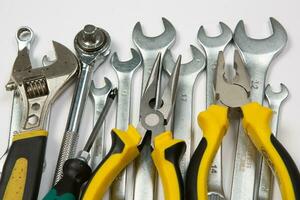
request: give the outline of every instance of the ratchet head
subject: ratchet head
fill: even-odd
[[[114,69],[118,72],[133,72],[139,68],[137,67],[140,67],[142,63],[142,58],[141,56],[135,49],[131,48],[131,50],[132,58],[126,61],[120,61],[116,52],[112,55],[111,60],[111,64]]]
[[[268,84],[265,90],[265,95],[269,103],[274,102],[278,102],[277,105],[279,105],[285,100],[286,100],[289,94],[289,91],[287,87],[282,83],[280,83],[280,91],[277,92],[271,89],[273,88]]]
[[[235,51],[234,58],[234,69],[236,70],[236,74],[233,80],[228,80],[225,75],[225,69],[224,71],[225,64],[223,51],[219,53],[216,73],[215,82],[215,92],[216,100],[220,103],[228,107],[233,108],[237,108],[249,102],[250,90],[251,90],[250,86],[250,82],[247,70],[245,67],[240,55],[237,50]]]
[[[111,40],[109,34],[103,29],[97,27],[93,25],[87,24],[89,25],[85,25],[83,29],[77,34],[74,40],[74,46],[80,61],[88,65],[93,65],[94,67],[95,65],[94,70],[96,70],[98,66],[104,62],[108,55],[109,55],[110,51]]]
[[[263,54],[264,56],[268,55],[273,56],[277,55],[285,46],[287,42],[287,33],[283,26],[275,19],[271,17],[270,19],[271,25],[273,32],[273,34],[267,38],[261,39],[254,39],[247,36],[245,29],[244,23],[241,19],[237,25],[235,29],[234,36],[234,41],[237,46],[243,53],[244,54],[250,54],[259,55]]]
[[[141,23],[139,22],[138,21],[134,27],[132,35],[133,41],[135,44],[139,49],[150,50],[155,50],[163,48],[169,47],[174,44],[176,36],[176,31],[174,27],[166,18],[162,18],[164,27],[165,29],[163,33],[155,37],[149,37],[144,35],[142,30]]]
[[[205,70],[204,69],[206,65],[206,59],[199,49],[192,45],[190,45],[191,50],[193,59],[189,62],[184,64],[181,64],[181,70],[180,74],[182,75],[197,74],[203,70]],[[164,57],[163,61],[163,65],[165,70],[170,76],[173,71],[174,66],[175,68],[175,62],[173,58],[172,54],[170,50],[167,50]]]
[[[220,35],[214,37],[210,37],[206,35],[204,27],[202,25],[200,28],[197,35],[198,41],[203,47],[208,55],[208,49],[218,49],[218,51],[223,51],[224,49],[229,43],[232,39],[232,32],[230,28],[225,24],[223,22],[219,22],[221,33]]]

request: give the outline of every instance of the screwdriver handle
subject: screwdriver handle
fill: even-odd
[[[184,200],[184,185],[180,169],[180,160],[184,153],[186,148],[186,144],[183,140],[173,139],[172,133],[169,130],[160,134],[154,138],[154,148],[151,155],[156,168],[162,181],[164,192],[164,200]]]
[[[77,200],[79,197],[80,191],[82,184],[86,182],[89,178],[92,171],[88,164],[84,161],[77,158],[73,159],[70,159],[66,161],[63,167],[63,176],[59,182],[51,189],[43,199],[44,200]]]
[[[22,132],[18,134],[13,136],[13,141],[8,153],[7,159],[6,159],[1,176],[0,185],[0,199],[5,200],[33,200],[37,199],[38,195],[41,178],[43,167],[46,144],[48,132],[44,130],[36,130],[28,132]]]
[[[295,163],[287,151],[281,143],[276,139],[272,133],[269,125],[272,115],[272,110],[261,105],[257,103],[250,103],[241,107],[243,114],[243,126],[245,129],[247,134],[258,150],[264,157],[268,162],[269,166],[275,171],[281,192],[282,198],[284,200],[300,200],[300,176],[299,171]]]
[[[213,160],[221,144],[223,138],[226,133],[228,127],[228,123],[227,114],[228,110],[227,107],[222,106],[218,105],[210,105],[206,111],[202,112],[198,115],[198,123],[201,128],[203,132],[203,136],[192,157],[189,165],[187,170],[186,181],[186,190],[185,195],[186,199],[193,200],[208,200],[208,190],[207,188],[209,171],[210,171]]]

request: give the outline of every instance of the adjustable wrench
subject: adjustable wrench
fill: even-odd
[[[106,102],[107,96],[111,90],[112,88],[112,84],[110,80],[108,78],[104,77],[105,84],[103,87],[97,88],[94,83],[94,80],[92,81],[89,93],[89,96],[93,103],[94,107],[94,125],[95,125],[103,109]],[[102,160],[106,154],[109,147],[107,146],[106,145],[105,122],[105,120],[102,125],[92,147],[90,155],[91,157],[90,165],[92,169],[95,169]]]
[[[197,35],[198,41],[205,51],[207,60],[206,77],[206,107],[207,107],[215,102],[213,87],[216,66],[217,62],[217,58],[220,51],[224,51],[232,39],[232,31],[227,25],[222,22],[219,23],[222,32],[219,36],[213,37],[208,37],[206,34],[203,26],[201,26],[199,30]],[[222,148],[220,148],[217,153],[214,160],[210,171],[208,183],[208,191],[209,191],[208,195],[210,199],[225,199],[222,182]]]
[[[173,25],[166,19],[162,18],[165,30],[161,35],[154,37],[148,37],[143,34],[140,22],[135,25],[132,36],[134,44],[135,44],[142,56],[143,60],[143,79],[142,94],[145,87],[153,66],[156,58],[159,52],[163,56],[168,48],[170,48],[175,42],[176,35],[176,31]],[[134,199],[137,200],[143,199],[144,200],[151,200],[155,199],[156,189],[156,173],[155,168],[150,155],[152,150],[149,139],[149,145],[145,145],[141,152],[139,157],[136,162],[136,173],[134,191]]]
[[[265,95],[268,101],[269,106],[272,111],[273,111],[273,115],[271,125],[271,129],[274,136],[278,135],[277,134],[279,121],[279,114],[281,105],[287,98],[289,94],[288,88],[283,84],[281,82],[280,87],[281,88],[279,92],[274,92],[269,84],[267,86],[265,90]],[[268,174],[266,173],[270,173],[269,167],[265,160],[263,160],[260,178],[259,183],[258,193],[257,196],[259,200],[271,200],[272,198],[272,193],[273,183],[274,179],[272,174]],[[269,176],[270,180],[264,178],[268,178]]]
[[[192,147],[191,142],[193,138],[193,131],[192,127],[193,119],[193,93],[194,85],[200,73],[205,69],[206,63],[206,59],[199,49],[192,45],[190,45],[191,50],[193,58],[189,63],[181,64],[181,68],[179,80],[177,88],[177,92],[175,105],[173,134],[175,138],[181,139],[185,141],[187,148],[181,162],[181,168],[183,176],[185,175],[191,156]],[[163,64],[164,68],[169,76],[172,73],[175,63],[170,50],[167,50],[164,59]]]
[[[74,44],[77,55],[81,63],[81,69],[75,92],[72,100],[65,132],[64,134],[58,159],[54,179],[54,185],[58,182],[62,176],[63,165],[67,159],[74,157],[76,149],[79,131],[80,122],[83,113],[90,87],[93,73],[106,59],[110,52],[110,43],[111,43],[109,34],[104,30],[96,27],[92,25],[86,25],[76,36],[74,40]]]
[[[131,120],[130,118],[131,96],[131,89],[132,79],[135,73],[142,63],[142,59],[139,53],[135,50],[131,49],[132,58],[127,61],[120,61],[116,52],[113,54],[111,60],[111,64],[114,70],[116,71],[118,79],[118,86],[119,90],[117,110],[116,128],[126,131]],[[123,171],[115,180],[111,188],[111,199],[116,200],[133,199],[133,187],[134,183],[133,174],[133,165],[129,165],[126,170]]]
[[[252,90],[251,91],[251,100],[259,103],[263,103],[265,84],[265,79],[268,68],[273,59],[280,53],[287,43],[287,33],[281,24],[273,18],[270,18],[273,31],[273,34],[269,37],[265,39],[257,39],[249,38],[246,34],[244,24],[242,20],[236,26],[234,34],[234,41],[237,47],[243,56],[244,61],[251,79]],[[235,159],[234,170],[231,194],[231,200],[251,200],[256,199],[256,192],[258,185],[259,176],[261,169],[261,164],[262,160],[260,156],[258,156],[256,149],[247,137],[242,128],[239,128],[237,145]],[[265,180],[270,180],[270,177],[264,177]],[[267,174],[271,176],[271,173]]]

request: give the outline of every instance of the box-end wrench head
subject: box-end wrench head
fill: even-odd
[[[197,35],[198,41],[205,51],[207,60],[206,77],[206,103],[207,107],[215,102],[214,89],[213,91],[214,85],[214,81],[215,73],[217,62],[218,55],[220,51],[224,51],[232,39],[232,32],[230,28],[225,24],[223,22],[219,22],[219,27],[220,25],[221,32],[218,36],[212,37],[206,35],[204,27],[202,25],[200,28]],[[224,199],[225,197],[223,189],[222,178],[222,152],[221,147],[217,152],[211,168],[208,183],[208,188],[209,194],[208,192],[209,199]]]
[[[181,67],[179,81],[177,89],[177,93],[175,106],[173,134],[174,138],[183,139],[186,143],[188,148],[187,148],[185,153],[180,164],[183,176],[186,172],[191,156],[192,146],[191,142],[194,136],[193,135],[192,123],[193,121],[193,93],[194,85],[197,79],[199,74],[205,69],[206,63],[206,59],[199,49],[192,45],[190,45],[191,50],[192,54],[192,60],[187,63],[181,64]],[[163,62],[164,69],[167,71],[168,75],[172,73],[175,63],[170,50],[167,50]]]
[[[250,38],[246,33],[244,22],[241,20],[236,26],[234,34],[234,40],[235,44],[240,51],[251,79],[251,92],[250,96],[251,100],[259,103],[263,103],[264,94],[266,73],[271,62],[282,50],[285,46],[287,42],[287,35],[286,31],[280,23],[273,18],[270,18],[271,26],[274,33],[267,38],[259,39]],[[262,157],[258,157],[257,151],[245,134],[244,135],[243,129],[239,129],[235,160],[231,193],[231,200],[238,200],[242,198],[246,200],[251,199],[251,200],[256,198],[260,177]],[[270,180],[270,177],[262,177],[266,180]],[[266,189],[271,191],[271,188]]]
[[[127,130],[129,123],[131,123],[130,115],[131,99],[131,85],[134,74],[137,70],[142,64],[142,58],[140,54],[135,50],[131,49],[132,58],[128,60],[124,61],[120,61],[117,53],[113,53],[111,60],[111,64],[114,70],[116,71],[118,79],[119,94],[118,97],[118,107],[117,111],[116,128],[122,130]],[[111,190],[111,200],[133,199],[133,187],[134,183],[133,174],[133,165],[129,165],[118,177],[113,183]]]
[[[281,105],[287,98],[289,94],[288,88],[283,84],[281,82],[280,87],[280,91],[274,91],[270,85],[267,85],[267,86],[265,90],[265,95],[268,101],[269,106],[272,111],[273,111],[273,115],[271,125],[271,130],[274,136],[278,135],[277,134],[279,118],[279,114]],[[260,200],[268,200],[272,199],[272,195],[273,181],[274,179],[272,174],[268,174],[271,173],[271,172],[267,163],[265,160],[263,160],[261,173],[260,180],[258,188],[257,198]],[[266,178],[270,178],[271,179],[266,179]]]

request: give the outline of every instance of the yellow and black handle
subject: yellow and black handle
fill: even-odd
[[[213,161],[214,157],[220,146],[223,138],[227,130],[228,126],[227,111],[228,111],[227,107],[222,106],[218,105],[212,105],[205,111],[200,113],[198,117],[198,123],[203,131],[203,136],[192,157],[188,168],[186,178],[186,182],[185,199],[192,200],[207,200],[208,189],[207,188],[209,170],[211,169],[211,165]]]
[[[243,119],[243,124],[245,131],[251,140],[259,151],[264,157],[268,162],[271,168],[275,171],[280,188],[282,197],[283,200],[300,200],[300,176],[299,171],[295,163],[287,151],[279,141],[272,134],[269,124],[272,116],[272,111],[268,108],[264,107],[257,103],[250,103],[241,107],[244,116]]]
[[[164,190],[164,200],[184,200],[184,185],[179,166],[180,160],[185,151],[186,145],[184,141],[176,139],[173,139],[172,133],[169,131],[160,134],[154,138],[154,148],[151,155],[162,182]]]
[[[47,139],[48,132],[44,130],[36,130],[28,132],[24,132],[14,135],[12,144],[10,148],[2,171],[0,183],[0,199],[5,200],[33,200],[37,199],[38,195],[41,177],[43,169],[44,158]]]
[[[106,191],[113,181],[121,171],[139,155],[139,151],[138,146],[141,140],[141,137],[138,131],[132,126],[130,124],[127,131],[122,131],[114,128],[111,134],[112,138],[112,144],[111,148],[109,152],[104,159],[95,170],[92,175],[85,187],[81,199],[84,200],[97,200],[102,199]]]

